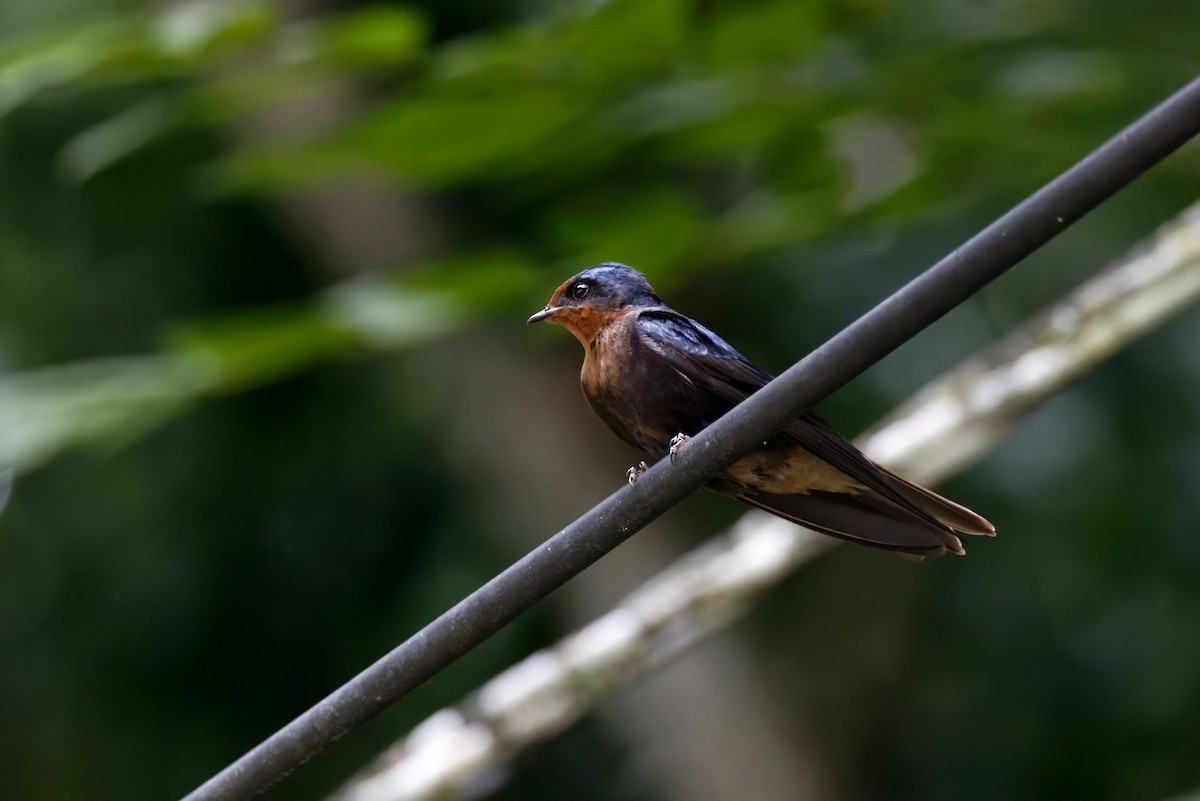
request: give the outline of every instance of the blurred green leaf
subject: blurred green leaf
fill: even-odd
[[[502,248],[490,248],[477,251],[464,251],[449,258],[412,265],[398,281],[400,286],[413,290],[431,293],[435,296],[452,297],[462,313],[474,316],[499,314],[520,316],[521,312],[540,291],[546,289],[544,273],[532,259],[520,251]]]
[[[9,44],[0,49],[0,117],[42,92],[85,79],[127,44],[135,29],[130,23],[109,21],[80,30],[71,30],[57,36],[48,36],[18,44]]]
[[[324,318],[353,334],[369,346],[380,349],[400,349],[425,343],[447,335],[469,321],[468,305],[462,298],[450,293],[375,276],[362,276],[332,288],[325,293],[318,307]]]
[[[191,62],[198,65],[262,41],[279,26],[282,19],[278,6],[262,0],[219,0],[211,1],[191,0],[170,7],[149,22],[147,43],[151,49],[164,55]]]
[[[624,260],[633,264],[648,265],[667,270],[688,260],[700,222],[697,212],[684,194],[661,189],[643,192],[632,198],[619,198],[608,192],[582,198],[573,205],[555,210],[550,225],[563,242],[563,248],[579,254],[581,262],[588,264],[611,260]]]
[[[393,67],[409,63],[421,55],[428,33],[426,22],[413,10],[392,6],[370,6],[360,10],[322,23],[315,35],[319,57],[334,66],[349,69]]]
[[[571,94],[544,90],[532,90],[485,97],[434,96],[408,99],[378,113],[341,141],[340,146],[360,154],[362,158],[408,177],[433,184],[453,183],[489,175],[516,175],[539,166],[543,149],[557,137],[570,136],[570,124],[580,119],[588,106],[584,100]]]
[[[614,0],[596,6],[591,14],[574,22],[559,33],[566,49],[579,59],[586,73],[609,82],[640,82],[671,66],[683,42],[692,3],[687,0]]]
[[[167,349],[163,355],[102,359],[20,373],[0,379],[0,464],[36,465],[64,449],[96,440],[118,446],[150,431],[204,395],[238,392],[279,380],[321,362],[373,350],[394,350],[418,346],[449,334],[467,321],[463,302],[445,290],[407,286],[383,279],[360,278],[328,289],[315,304],[244,312],[174,326],[167,334]]]
[[[205,66],[208,59],[260,42],[278,21],[278,15],[268,3],[196,2],[178,6],[148,20],[142,15],[106,17],[93,24],[67,28],[26,41],[0,46],[0,117],[43,92],[72,84],[125,83],[178,75]]]
[[[174,326],[168,335],[169,352],[206,364],[216,379],[211,389],[228,393],[274,381],[325,360],[346,356],[368,349],[396,349],[410,347],[437,339],[462,325],[465,319],[456,300],[447,294],[423,289],[406,288],[393,282],[364,276],[326,290],[314,304],[272,309],[261,309]]]
[[[318,360],[341,356],[354,350],[357,339],[352,332],[307,307],[263,309],[176,326],[169,334],[169,349],[203,365],[217,378],[212,387],[227,391],[239,390],[273,381],[292,374]]]
[[[165,133],[178,127],[185,121],[186,113],[175,99],[160,95],[150,97],[123,110],[114,116],[80,133],[64,146],[61,152],[59,162],[65,173],[75,182],[85,182],[103,170],[136,152]]]
[[[581,117],[586,108],[580,99],[546,90],[492,97],[452,97],[406,98],[380,110],[352,130],[287,149],[273,148],[259,152],[245,152],[222,167],[219,180],[231,187],[274,189],[305,184],[341,173],[361,173],[381,168],[403,178],[434,186],[450,185],[487,176],[515,176],[541,167],[541,159],[557,137],[571,136],[569,126]]]
[[[514,86],[569,86],[603,94],[631,83],[639,83],[671,67],[685,39],[691,4],[686,0],[615,0],[598,4],[578,4],[562,9],[535,23],[515,26],[449,43],[438,55],[430,70],[433,82],[474,91],[502,90]]]
[[[822,0],[800,3],[783,1],[732,4],[715,9],[710,24],[697,32],[695,50],[707,67],[715,69],[751,63],[794,62],[806,55],[828,37],[836,4]]]
[[[215,377],[205,365],[194,360],[150,357],[107,359],[52,368],[0,378],[0,463],[18,465],[23,469],[40,463],[62,449],[86,442],[122,442],[145,432],[179,411],[188,400],[214,385]]]

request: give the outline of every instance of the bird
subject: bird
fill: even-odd
[[[577,338],[586,351],[579,379],[583,393],[592,410],[620,439],[654,459],[673,458],[686,441],[774,378],[748,360],[715,332],[663,303],[642,272],[619,262],[604,262],[581,271],[556,288],[545,307],[528,318],[528,323],[545,321],[561,325]],[[995,526],[976,513],[873,462],[813,411],[793,419],[783,430],[712,479],[708,488],[819,532],[917,560],[949,552],[965,554],[959,533],[994,536]],[[647,463],[643,461],[628,470],[628,482],[633,485]]]

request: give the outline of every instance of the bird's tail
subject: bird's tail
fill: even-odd
[[[995,527],[987,520],[973,511],[942,496],[918,484],[911,482],[884,468],[876,465],[879,470],[891,480],[897,490],[907,501],[938,522],[960,532],[978,535],[995,536]]]
[[[813,491],[801,494],[773,494],[728,482],[714,483],[713,489],[793,522],[839,538],[917,558],[940,555],[947,550],[960,555],[966,552],[955,530],[974,534],[994,534],[994,527],[979,515],[924,488],[888,473],[902,497],[921,512],[869,490],[858,494]]]

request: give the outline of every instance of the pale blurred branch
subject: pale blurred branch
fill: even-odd
[[[529,747],[566,729],[622,688],[740,617],[766,589],[839,542],[754,511],[725,534],[700,547],[651,580],[598,620],[498,675],[456,707],[437,712],[381,756],[376,763],[333,796],[330,801],[402,801],[476,798],[502,782],[508,762]],[[1003,341],[926,387],[860,443],[871,457],[920,482],[933,482],[962,469],[995,445],[1017,419],[1109,355],[1195,301],[1200,292],[1200,207],[1199,203],[1159,230],[1147,245],[1102,272]]]
[[[917,393],[861,439],[874,458],[919,481],[934,481],[962,469],[998,441],[1017,419],[1103,359],[1195,301],[1200,291],[1200,204],[1195,204],[1158,230],[1148,242],[1109,267],[992,348],[965,363]]]

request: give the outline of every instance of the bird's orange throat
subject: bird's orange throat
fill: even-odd
[[[576,337],[586,349],[593,343],[597,335],[610,321],[615,316],[610,312],[588,307],[567,307],[552,316],[548,320],[564,327]]]

